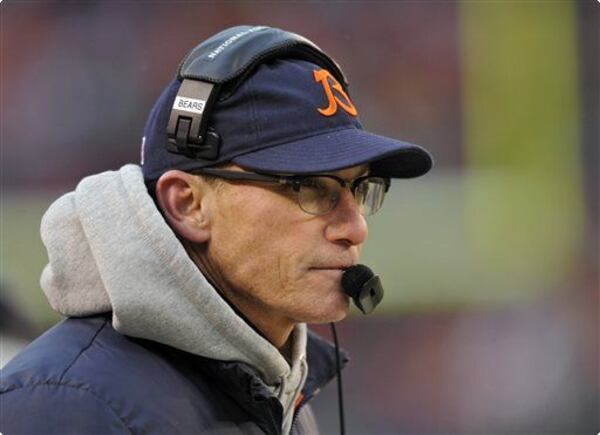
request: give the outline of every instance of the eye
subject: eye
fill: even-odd
[[[320,195],[326,195],[328,191],[326,180],[322,178],[318,177],[307,177],[301,181],[301,186],[303,189],[310,190],[315,194]]]
[[[365,195],[369,189],[370,185],[368,179],[362,181],[356,186],[355,195]]]
[[[355,193],[355,198],[357,201],[363,208],[365,215],[371,215],[377,212],[381,207],[385,196],[386,190],[385,188],[386,184],[384,179],[376,177],[370,177],[361,181],[356,188]]]

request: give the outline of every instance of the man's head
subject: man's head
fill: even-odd
[[[218,144],[216,155],[195,157],[185,153],[173,153],[173,136],[170,147],[167,125],[176,106],[183,106],[183,121],[189,105],[197,112],[196,99],[179,95],[182,85],[179,76],[166,88],[153,109],[147,124],[142,152],[142,166],[147,182],[155,182],[157,202],[169,224],[183,241],[194,261],[225,297],[262,332],[276,324],[284,329],[297,322],[323,322],[342,319],[348,311],[348,298],[341,292],[341,274],[344,269],[356,263],[367,234],[365,215],[378,209],[392,177],[407,178],[421,175],[430,169],[432,162],[428,153],[418,146],[371,134],[363,130],[346,86],[323,66],[336,64],[287,55],[258,61],[235,87],[221,82],[222,95],[204,100],[211,114],[202,114]],[[251,36],[245,28],[208,53],[208,57]],[[182,137],[178,129],[174,134],[179,145]],[[192,53],[202,59],[197,47]],[[278,337],[267,337],[277,343]]]

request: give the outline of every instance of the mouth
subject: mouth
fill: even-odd
[[[314,267],[309,269],[310,272],[315,272],[321,274],[323,277],[328,276],[336,280],[336,281],[341,280],[342,275],[349,266],[324,266],[322,267]]]
[[[335,271],[339,271],[343,272],[351,266],[326,266],[322,267],[313,267],[308,270],[320,270],[331,271],[331,270]]]

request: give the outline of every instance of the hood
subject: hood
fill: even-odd
[[[290,365],[274,346],[250,327],[222,298],[197,268],[157,209],[144,184],[141,167],[127,164],[118,171],[110,171],[84,178],[73,192],[67,193],[52,204],[42,219],[41,235],[48,252],[49,262],[41,275],[41,285],[53,309],[65,316],[83,316],[112,311],[112,326],[122,334],[156,341],[200,356],[223,361],[241,361],[256,368],[267,385],[276,385],[291,374]],[[305,360],[306,324],[297,325],[293,336],[302,346],[295,351],[294,359]]]

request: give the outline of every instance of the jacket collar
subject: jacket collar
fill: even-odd
[[[335,346],[330,342],[320,337],[320,336],[309,330],[307,342],[307,360],[309,368],[308,375],[302,393],[307,400],[319,392],[319,390],[332,380],[337,375]],[[340,349],[340,368],[343,369],[349,360],[348,354],[344,350]]]
[[[194,355],[195,366],[215,380],[220,389],[234,400],[243,409],[250,414],[265,433],[280,433],[283,411],[280,401],[271,392],[260,376],[258,371],[246,363],[234,361],[232,362],[213,360]],[[307,402],[337,375],[336,363],[335,346],[311,331],[308,331],[307,342],[307,352],[308,374],[302,393],[301,406]],[[340,365],[342,370],[349,360],[345,351],[340,350]]]

